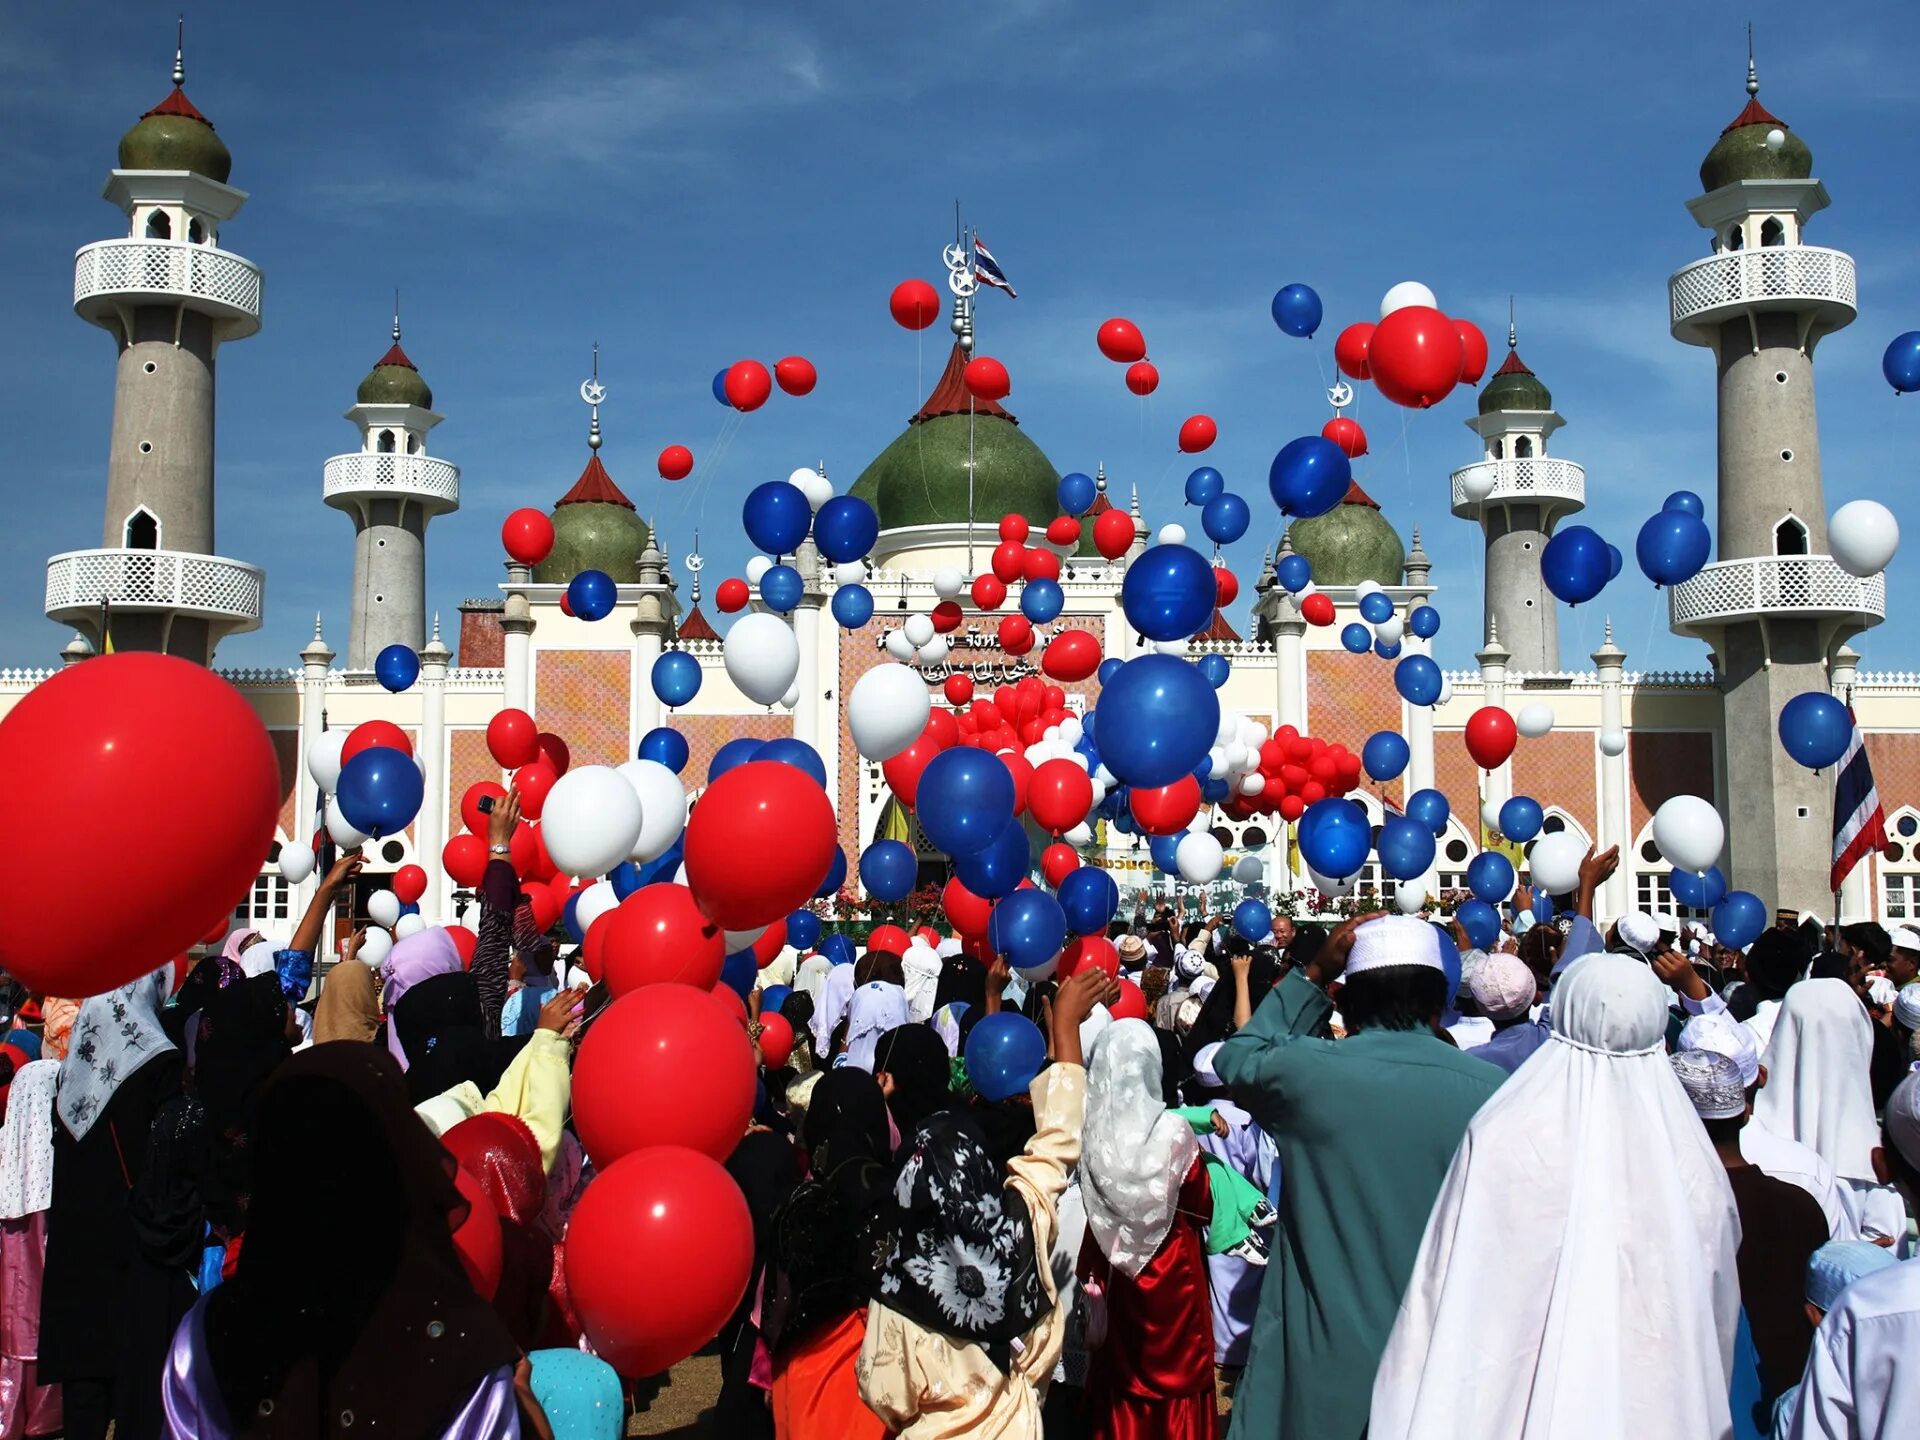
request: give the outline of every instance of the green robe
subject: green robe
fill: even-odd
[[[1247,1366],[1234,1400],[1229,1440],[1274,1440],[1278,1437],[1356,1440],[1366,1432],[1374,1376],[1419,1248],[1432,1204],[1470,1119],[1506,1076],[1426,1032],[1368,1031],[1338,1042],[1324,1038],[1332,1006],[1323,992],[1295,971],[1270,993],[1246,1027],[1225,1042],[1213,1064],[1222,1081],[1274,1141],[1283,1180],[1271,1262],[1263,1283]]]

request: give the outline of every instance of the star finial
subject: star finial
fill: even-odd
[[[595,341],[592,350],[592,373],[590,378],[582,383],[579,390],[582,400],[591,407],[591,418],[589,440],[590,449],[596,453],[602,444],[602,439],[598,411],[606,396],[606,387],[598,380],[598,345]]]

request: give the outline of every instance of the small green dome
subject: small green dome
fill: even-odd
[[[433,398],[431,390],[396,340],[392,347],[361,383],[357,391],[357,401],[361,404],[399,404],[431,409]]]
[[[1700,166],[1700,180],[1707,193],[1742,180],[1805,179],[1812,175],[1812,155],[1805,142],[1759,104],[1756,96],[1720,137]],[[1778,130],[1784,141],[1777,150],[1767,144],[1769,135]]]
[[[883,530],[934,524],[964,524],[968,519],[968,416],[940,415],[913,423],[866,468],[851,491],[875,506]],[[1058,473],[1043,453],[1012,420],[995,415],[978,415],[972,419],[973,517],[990,528],[1005,514],[1018,513],[1043,528],[1058,512]]]
[[[144,115],[120,140],[118,150],[119,168],[126,170],[186,170],[225,184],[231,172],[232,156],[209,122],[197,110],[178,87],[165,101]]]
[[[1522,362],[1515,351],[1510,351],[1507,360],[1488,381],[1478,398],[1478,412],[1483,415],[1505,411],[1552,411],[1553,403],[1550,391]]]
[[[1402,540],[1375,503],[1355,484],[1344,502],[1322,515],[1293,521],[1287,531],[1293,550],[1309,559],[1314,583],[1321,587],[1348,587],[1370,580],[1383,586],[1401,586],[1406,552]]]
[[[550,512],[556,538],[549,556],[533,569],[536,584],[566,584],[584,570],[600,570],[619,584],[640,583],[640,559],[649,542],[650,531],[629,500],[616,487],[596,454],[591,457],[579,480]]]

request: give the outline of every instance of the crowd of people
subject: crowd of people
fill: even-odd
[[[1122,1019],[1117,976],[1092,963],[1042,981],[938,936],[908,952],[782,953],[762,970],[743,1022],[756,1040],[777,1011],[796,1038],[784,1065],[762,1064],[753,1118],[726,1163],[753,1216],[752,1277],[721,1332],[711,1434],[789,1440],[979,1437],[1205,1440],[1209,1437],[1887,1437],[1920,1435],[1920,1284],[1910,1213],[1920,1201],[1920,933],[1780,920],[1742,954],[1671,918],[1635,912],[1597,926],[1592,899],[1618,857],[1592,855],[1550,920],[1519,916],[1489,952],[1421,916],[1361,914],[1327,925],[1278,915],[1256,941],[1185,900],[1117,917],[1109,939],[1146,1012]],[[616,1373],[583,1339],[563,1267],[569,1217],[593,1170],[570,1126],[570,1058],[606,997],[536,925],[504,853],[516,816],[500,806],[471,962],[433,925],[396,942],[377,970],[358,960],[358,934],[314,973],[360,860],[339,860],[287,945],[238,928],[211,954],[83,999],[7,992],[0,1060],[0,1437],[329,1435],[617,1437],[663,1380]],[[970,1046],[983,1020],[1020,1014],[1033,1045]]]

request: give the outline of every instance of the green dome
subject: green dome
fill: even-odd
[[[146,113],[120,140],[118,150],[119,168],[127,170],[182,170],[198,173],[224,185],[231,172],[232,156],[209,122],[192,105],[178,87],[161,105]]]
[[[601,570],[618,584],[638,584],[640,559],[649,542],[649,528],[613,482],[596,454],[591,457],[578,482],[555,506],[551,514],[556,539],[550,554],[534,568],[534,582],[542,584],[566,584],[584,570]]]
[[[1376,505],[1356,485],[1351,488],[1347,500],[1320,516],[1292,521],[1287,532],[1294,551],[1308,558],[1314,583],[1321,587],[1349,587],[1368,580],[1389,588],[1403,584],[1404,543]]]
[[[1505,411],[1550,411],[1554,407],[1549,389],[1521,362],[1516,352],[1510,352],[1507,361],[1487,382],[1478,399],[1478,410],[1481,415]]]
[[[940,415],[913,423],[866,468],[850,492],[874,504],[883,530],[934,524],[966,524],[969,515],[967,470],[969,418],[963,415]],[[1003,514],[1018,513],[1043,528],[1058,512],[1058,473],[1040,449],[1009,419],[982,414],[972,419],[974,468],[973,517],[990,528]]]
[[[1760,106],[1756,98],[1736,121],[1721,136],[1702,163],[1699,171],[1703,189],[1709,192],[1742,180],[1805,179],[1812,175],[1812,152],[1803,140]],[[1777,151],[1767,145],[1767,136],[1777,129],[1784,137],[1784,142]]]
[[[376,366],[360,384],[357,391],[357,401],[361,404],[394,404],[415,406],[429,410],[433,402],[432,390],[412,366],[382,363]]]

